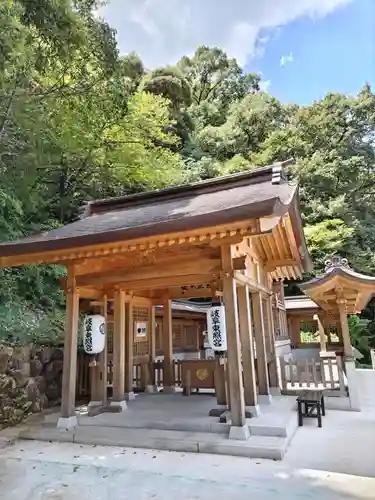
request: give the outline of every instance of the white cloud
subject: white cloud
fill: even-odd
[[[135,51],[139,53],[148,68],[175,62],[184,54],[192,54],[199,45],[219,46],[243,64],[256,55],[260,45],[264,44],[264,32],[284,25],[298,18],[305,16],[315,17],[327,15],[338,7],[354,0],[261,0],[194,0],[109,0],[108,4],[100,9],[100,14],[117,30],[120,50],[124,53]]]
[[[268,92],[271,84],[271,80],[261,80],[259,84],[260,90],[264,92]]]
[[[286,65],[293,62],[294,60],[293,55],[290,51],[289,55],[283,55],[280,60],[280,66],[284,67]]]

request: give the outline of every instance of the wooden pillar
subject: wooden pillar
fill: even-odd
[[[269,365],[269,382],[271,387],[279,388],[279,380],[277,368],[277,362],[278,362],[276,354],[275,337],[275,330],[273,317],[272,300],[272,296],[266,297],[266,302],[268,322],[268,331],[269,351],[272,358]]]
[[[348,388],[349,390],[349,397],[350,407],[357,412],[361,410],[360,388],[356,371],[355,360],[351,343],[348,323],[347,318],[347,301],[343,298],[337,298],[337,303],[339,311],[344,351],[344,365]]]
[[[237,289],[238,307],[239,313],[239,324],[241,345],[242,357],[244,388],[244,398],[246,406],[256,407],[258,403],[256,382],[255,363],[255,358],[253,338],[253,330],[248,286],[239,286]]]
[[[89,406],[98,406],[102,405],[101,395],[101,387],[100,380],[101,372],[100,367],[98,362],[96,366],[90,366],[90,399]]]
[[[152,306],[150,310],[150,332],[149,343],[150,361],[154,362],[156,357],[156,310],[154,306]]]
[[[265,402],[270,394],[267,364],[267,358],[264,327],[264,313],[261,292],[252,293],[252,299],[254,322],[254,330],[256,346],[256,353],[259,389],[259,394],[267,397],[262,398]]]
[[[108,372],[107,351],[107,296],[105,295],[103,299],[103,303],[100,311],[104,318],[105,338],[105,345],[103,350],[97,357],[97,365],[90,368],[91,384],[90,402],[89,406],[103,405],[103,406],[107,404],[107,376]]]
[[[350,338],[349,329],[347,318],[347,308],[345,299],[338,299],[337,302],[339,310],[342,336],[344,351],[344,356],[346,357],[353,358],[353,351]]]
[[[300,343],[300,325],[301,321],[300,320],[300,315],[296,316],[292,315],[290,320],[291,328],[291,335],[292,343],[296,348]]]
[[[320,344],[320,348],[321,352],[326,352],[327,350],[326,341],[326,337],[323,323],[323,319],[321,315],[322,314],[318,314],[314,315],[314,318],[317,322],[319,334]]]
[[[174,377],[173,354],[172,331],[172,313],[171,300],[165,300],[163,303],[163,322],[162,341],[164,358],[163,367],[163,392],[174,392],[175,389],[174,384]]]
[[[227,367],[227,362],[226,358],[222,358],[216,357],[215,364],[214,381],[215,389],[215,393],[218,405],[229,405],[227,393],[227,373],[226,375]]]
[[[108,332],[108,302],[107,295],[104,295],[103,301],[102,312],[103,316],[105,320],[105,346],[103,351],[100,357],[100,363],[101,377],[100,381],[101,391],[101,400],[103,405],[107,405],[108,373],[108,356],[107,352]]]
[[[133,386],[133,341],[134,337],[133,318],[133,304],[131,300],[125,304],[125,396],[127,400],[134,399]]]
[[[124,399],[125,389],[125,292],[122,290],[116,290],[114,297],[114,321],[113,344],[113,400],[111,404],[115,406],[126,407],[126,403]]]
[[[155,369],[154,365],[156,356],[156,310],[154,306],[150,306],[150,319],[149,323],[150,327],[149,336],[149,361],[147,383],[144,391],[151,393],[158,392],[157,387],[155,381]]]
[[[328,316],[326,315],[323,319],[322,323],[325,331],[326,337],[326,342],[328,345],[328,346],[332,345],[332,341],[330,325],[330,320]]]
[[[232,428],[230,433],[230,437],[242,439],[246,439],[249,434],[248,428],[246,427],[245,412],[244,391],[242,378],[240,340],[238,315],[237,296],[236,283],[233,277],[232,261],[231,246],[222,247],[222,265],[224,273],[223,280],[223,296],[225,308],[227,339],[227,356],[229,385],[229,401],[231,416],[232,427],[240,427],[244,431],[241,437],[239,432],[237,438],[235,429],[231,437]]]
[[[93,358],[89,366],[90,374],[90,396],[89,407],[94,406],[101,406],[102,404],[101,395],[102,397],[101,391],[100,378],[101,374],[100,367],[100,358],[101,354],[95,355],[95,361]]]
[[[78,424],[75,412],[76,378],[77,364],[77,344],[78,326],[79,304],[79,299],[74,272],[74,266],[68,268],[67,273],[66,311],[64,346],[62,389],[61,416],[58,422],[58,427],[65,428],[71,428]]]

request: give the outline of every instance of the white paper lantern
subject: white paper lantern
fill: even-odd
[[[97,315],[90,315],[86,316],[84,320],[83,331],[83,343],[85,352],[89,354],[97,354],[103,351],[105,346],[105,318],[101,315],[95,314]]]
[[[227,337],[226,333],[225,312],[225,308],[223,304],[219,303],[214,303],[207,313],[207,323],[208,341],[213,350],[217,352],[222,352],[227,350]]]

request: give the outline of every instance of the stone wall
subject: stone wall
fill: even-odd
[[[0,345],[0,428],[16,424],[24,419],[31,413],[37,413],[48,407],[60,404],[61,396],[63,357],[63,352],[62,348],[23,346],[12,346]]]

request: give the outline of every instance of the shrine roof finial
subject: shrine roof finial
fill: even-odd
[[[333,255],[331,258],[325,261],[325,270],[326,272],[334,268],[343,268],[350,269],[347,258],[343,258],[339,255]]]

